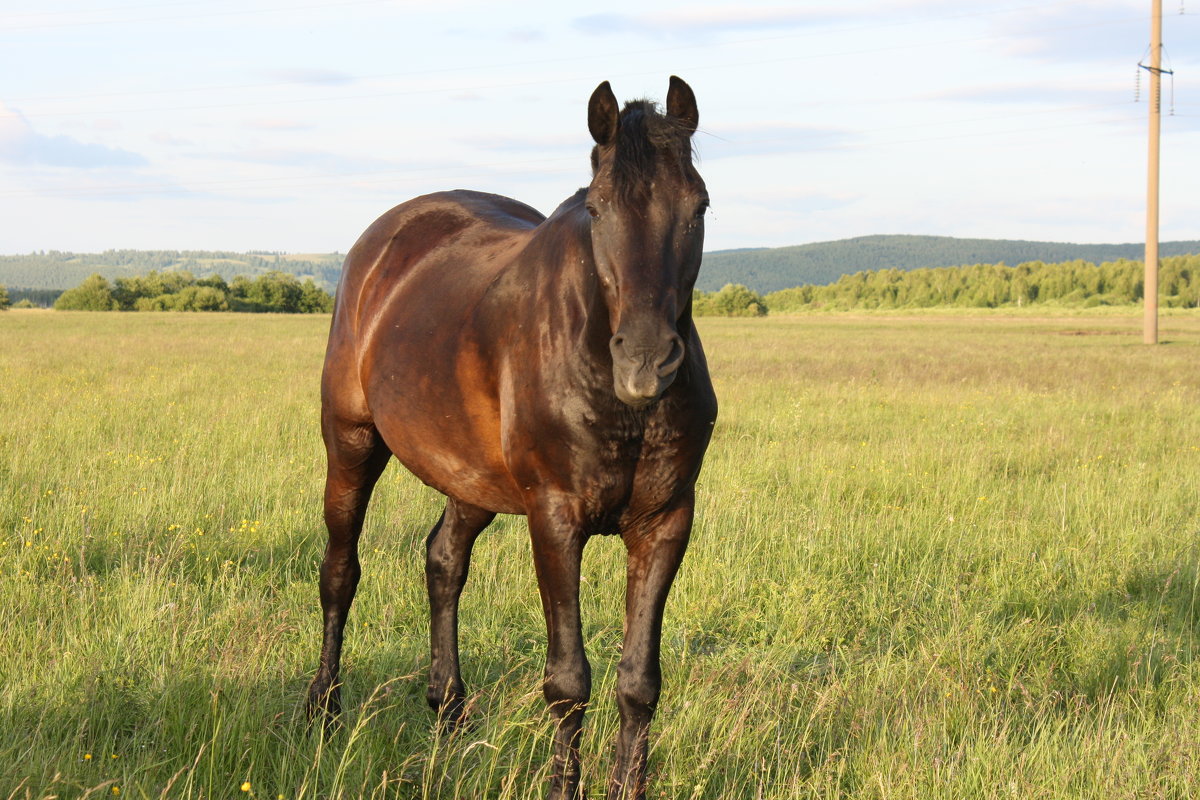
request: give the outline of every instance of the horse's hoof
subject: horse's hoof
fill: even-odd
[[[430,707],[436,715],[436,724],[439,731],[446,733],[453,733],[468,727],[469,705],[465,692],[460,684],[456,690],[450,689],[443,691],[439,691],[431,685],[427,691],[426,698]]]
[[[461,699],[459,699],[445,704],[435,710],[436,718],[436,725],[439,731],[446,734],[454,734],[459,732],[473,729],[475,726],[470,717],[467,704]]]
[[[309,690],[306,705],[306,716],[310,726],[320,725],[327,733],[339,726],[341,714],[340,692],[337,686],[332,687],[315,681]]]

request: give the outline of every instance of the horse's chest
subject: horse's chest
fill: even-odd
[[[579,489],[591,515],[601,520],[614,520],[632,510],[659,508],[666,505],[692,473],[690,460],[686,456],[684,433],[675,427],[651,422],[608,436],[598,438],[594,447],[594,459],[590,468],[577,475]]]
[[[697,457],[704,451],[688,433],[687,418],[679,419],[678,409],[663,403],[647,413],[639,413],[602,401],[593,403],[580,396],[562,392],[556,406],[529,409],[531,414],[514,414],[504,440],[507,462],[518,485],[529,491],[531,487],[543,487],[545,492],[572,499],[586,526],[594,533],[616,533],[621,519],[653,513],[668,506],[695,477]],[[523,405],[515,403],[508,406],[518,412]]]

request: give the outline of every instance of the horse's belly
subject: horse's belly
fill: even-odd
[[[446,370],[433,352],[393,361],[390,370],[368,377],[367,401],[377,429],[396,458],[424,483],[461,501],[499,513],[525,513],[519,491],[506,466],[501,449],[499,411],[485,386],[460,374],[464,369]]]
[[[480,464],[466,459],[456,458],[454,454],[421,452],[404,446],[393,448],[393,452],[401,463],[420,480],[438,491],[457,500],[498,513],[525,514],[525,508],[516,495],[514,487],[507,485],[507,473],[502,478],[492,469],[481,468]]]

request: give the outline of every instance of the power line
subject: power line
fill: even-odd
[[[127,184],[92,187],[77,186],[54,189],[0,191],[0,198],[37,197],[89,197],[193,194],[199,191],[299,188],[325,186],[353,180],[357,183],[388,183],[417,178],[446,182],[451,178],[463,178],[509,169],[523,169],[537,165],[573,164],[573,166],[539,170],[540,174],[565,174],[586,171],[586,156],[572,156],[465,164],[448,170],[445,166],[422,168],[407,167],[394,170],[371,170],[303,175],[298,176],[191,182],[186,187],[173,184]],[[1112,117],[1104,119],[1072,122],[1021,128],[870,142],[853,142],[801,148],[798,153],[814,153],[847,150],[880,149],[893,146],[986,137],[1006,136],[1077,127],[1130,122],[1130,117]],[[758,157],[760,154],[746,154],[738,157]],[[883,130],[898,130],[908,126],[893,129],[877,129],[868,133]],[[777,156],[777,153],[764,153],[765,156]]]
[[[465,164],[447,169],[445,165],[426,167],[406,167],[393,170],[367,170],[284,177],[229,179],[190,182],[186,187],[171,183],[143,184],[123,184],[91,187],[79,186],[56,189],[0,191],[0,198],[53,196],[64,197],[112,196],[158,194],[193,194],[199,191],[227,190],[242,188],[294,188],[325,185],[353,180],[357,182],[375,183],[390,182],[409,176],[460,177],[506,168],[527,170],[532,166],[570,161],[577,165],[578,169],[541,171],[546,172],[587,171],[586,151],[578,156],[529,159],[484,163]]]
[[[203,5],[199,0],[177,0],[173,2],[160,2],[110,7],[102,9],[81,9],[61,11],[46,11],[9,14],[0,17],[0,28],[11,20],[18,20],[26,18],[63,17],[89,13],[96,14],[103,14],[131,10],[158,9],[164,6],[188,6]]]
[[[170,17],[152,17],[78,20],[10,25],[6,25],[4,19],[0,17],[0,31],[27,30],[46,28],[88,27],[92,26],[192,21],[201,19],[287,13],[292,14],[300,11],[304,11],[367,5],[378,5],[388,3],[392,0],[345,0],[345,2],[312,4],[313,5],[254,9],[245,8],[229,11],[208,11]],[[66,16],[92,13],[86,11],[76,12],[47,12],[46,15]],[[191,5],[195,3],[169,3],[172,6]],[[126,8],[153,8],[158,6],[131,6]],[[19,16],[42,16],[42,14],[24,14]]]
[[[476,71],[485,72],[524,66],[541,66],[601,59],[611,61],[638,55],[700,50],[708,53],[714,47],[713,43],[704,43],[584,55],[453,67],[443,67],[366,75],[346,75],[354,83]],[[827,28],[794,34],[750,38],[719,42],[715,46],[726,48],[842,33],[849,33],[996,15],[1075,4],[1082,0],[1060,0],[1054,3],[1021,6],[1007,9],[968,12],[892,22]],[[33,103],[83,99],[100,99],[188,93],[233,91],[247,89],[264,89],[298,85],[295,81],[261,82],[118,92],[90,92],[86,94],[54,96],[32,96],[8,98],[8,103]],[[899,50],[1007,38],[1009,34],[985,36],[896,45],[878,48],[785,57],[777,59],[685,68],[693,71],[775,63],[785,61],[839,58]],[[1134,17],[1048,28],[1042,32],[1059,32],[1127,22]],[[210,110],[216,108],[260,104],[255,102],[243,104],[180,106],[166,110]],[[417,91],[439,91],[456,92],[495,88],[491,86],[470,86]],[[337,7],[341,5],[376,4],[384,0],[359,0],[351,3],[306,6],[302,8]],[[25,115],[32,117],[63,116],[89,112],[68,112],[35,112]],[[394,95],[397,91],[355,96],[360,100]],[[284,101],[289,102],[324,102],[328,97]],[[161,109],[135,109],[116,113],[148,113]],[[266,13],[270,10],[225,12],[219,15],[247,13]],[[615,77],[639,77],[650,73],[627,73]],[[330,78],[329,83],[339,82],[339,78]],[[521,86],[540,84],[524,82]]]
[[[165,107],[159,106],[120,110],[104,109],[105,116],[186,111],[207,111],[232,108],[296,105],[436,94],[451,94],[576,83],[585,77],[578,75],[500,83],[396,89],[356,94],[330,95],[206,104],[194,104]],[[761,66],[802,61],[836,59],[1008,38],[1009,34],[998,34],[891,45],[834,52],[784,56],[771,58],[680,67],[678,71],[691,73],[725,70],[748,66]],[[1131,18],[1121,18],[1045,29],[1042,32],[1062,32],[1125,23]],[[93,115],[96,111],[22,112],[25,118],[75,117]],[[613,80],[659,74],[656,69],[608,75]],[[391,77],[414,77],[443,71],[441,70],[396,73]],[[240,88],[265,88],[261,85],[250,84]],[[148,94],[162,94],[157,90]],[[517,67],[529,62],[518,62]]]
[[[388,4],[393,0],[349,0],[294,7],[279,7],[263,9],[242,9],[225,12],[212,12],[208,5],[197,0],[179,0],[173,2],[118,6],[96,9],[20,13],[0,16],[0,30],[28,29],[42,27],[86,27],[94,25],[125,24],[139,24],[164,21],[183,21],[211,17],[250,15],[269,13],[293,13],[297,11],[360,5]],[[823,28],[818,32],[807,32],[803,34],[760,37],[742,42],[760,42],[794,38],[801,36],[824,35],[831,32],[850,32],[929,23],[933,21],[944,21],[1010,14],[1030,10],[1042,11],[1057,6],[1078,4],[1087,0],[1059,0],[1040,4],[1029,4],[1006,8],[945,14],[881,23]],[[177,7],[195,5],[207,7],[207,11],[176,17],[137,17],[118,19],[83,20],[79,19],[40,23],[35,22],[13,25],[8,24],[10,20],[50,17],[67,17],[90,14],[101,15],[129,10],[159,9],[165,6]],[[657,50],[671,50],[679,48],[669,47]],[[711,47],[707,44],[695,47]]]

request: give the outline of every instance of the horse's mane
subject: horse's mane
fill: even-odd
[[[692,156],[691,130],[682,122],[661,112],[657,104],[649,100],[634,100],[627,102],[619,116],[615,155],[613,161],[613,179],[615,188],[624,203],[632,203],[645,199],[656,170],[656,160],[661,156],[689,162]],[[593,167],[598,164],[598,153],[593,153]]]

